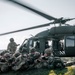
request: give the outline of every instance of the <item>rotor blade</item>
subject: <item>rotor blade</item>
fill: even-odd
[[[18,5],[31,11],[45,18],[49,20],[56,20],[58,18],[55,18],[42,12],[37,10],[33,8],[32,9],[30,5],[29,7],[26,3],[23,4],[17,1],[11,0],[6,0],[9,1]]]
[[[0,36],[9,34],[14,33],[15,33],[23,31],[29,30],[37,28],[49,26],[51,24],[49,23],[41,25],[40,25],[27,28],[17,30],[4,33],[0,34]]]
[[[68,21],[74,20],[75,18],[69,18],[71,19],[66,19],[62,21],[62,23],[66,23]]]

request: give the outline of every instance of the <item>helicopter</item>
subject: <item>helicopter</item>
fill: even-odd
[[[29,53],[30,46],[31,47],[35,47],[37,51],[41,52],[39,53],[44,53],[44,51],[46,48],[50,48],[52,49],[55,56],[69,57],[73,56],[71,57],[75,56],[75,49],[74,51],[75,47],[75,26],[71,26],[66,24],[66,22],[70,21],[75,19],[75,18],[71,18],[65,19],[63,17],[59,18],[56,18],[47,14],[44,13],[31,7],[26,4],[23,4],[15,0],[5,0],[8,1],[22,7],[31,11],[51,21],[52,21],[52,22],[45,24],[31,27],[17,30],[4,33],[0,34],[0,36],[6,35],[19,32],[28,30],[37,28],[49,26],[49,25],[53,24],[56,25],[54,24],[59,24],[59,26],[57,27],[53,27],[47,30],[41,32],[37,34],[36,35],[24,40],[20,48],[21,48],[25,47]],[[65,26],[62,26],[63,23]],[[51,43],[51,45],[48,44]]]

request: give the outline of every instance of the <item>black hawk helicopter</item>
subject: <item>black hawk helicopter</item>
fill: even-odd
[[[54,21],[46,24],[45,24],[31,27],[17,30],[4,33],[0,34],[0,36],[6,35],[8,34],[15,33],[28,30],[42,27],[48,26],[52,24],[59,24],[59,26],[57,27],[52,27],[52,28],[41,32],[30,38],[24,40],[20,48],[25,47],[29,53],[30,46],[31,47],[35,47],[40,53],[44,53],[44,50],[47,48],[52,48],[53,52],[55,56],[68,56],[72,57],[70,56],[75,56],[75,26],[71,26],[66,24],[66,22],[70,21],[71,20],[75,19],[75,18],[71,18],[65,19],[63,17],[59,18],[56,18],[52,16],[46,14],[42,12],[31,7],[24,3],[24,4],[21,3],[17,0],[4,0],[10,2],[22,7],[31,11],[47,19],[51,21],[52,20]],[[49,43],[49,42],[52,42],[50,46]],[[65,26],[62,26],[63,23]]]

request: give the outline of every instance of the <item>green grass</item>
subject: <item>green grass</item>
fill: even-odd
[[[68,67],[61,70],[59,69],[54,70],[44,69],[36,69],[25,71],[19,71],[15,72],[13,71],[6,73],[1,73],[0,75],[75,75],[75,68],[73,67]]]

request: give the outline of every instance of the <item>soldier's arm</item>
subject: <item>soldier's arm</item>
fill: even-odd
[[[14,42],[15,46],[19,46],[21,44],[16,44],[16,42]]]

